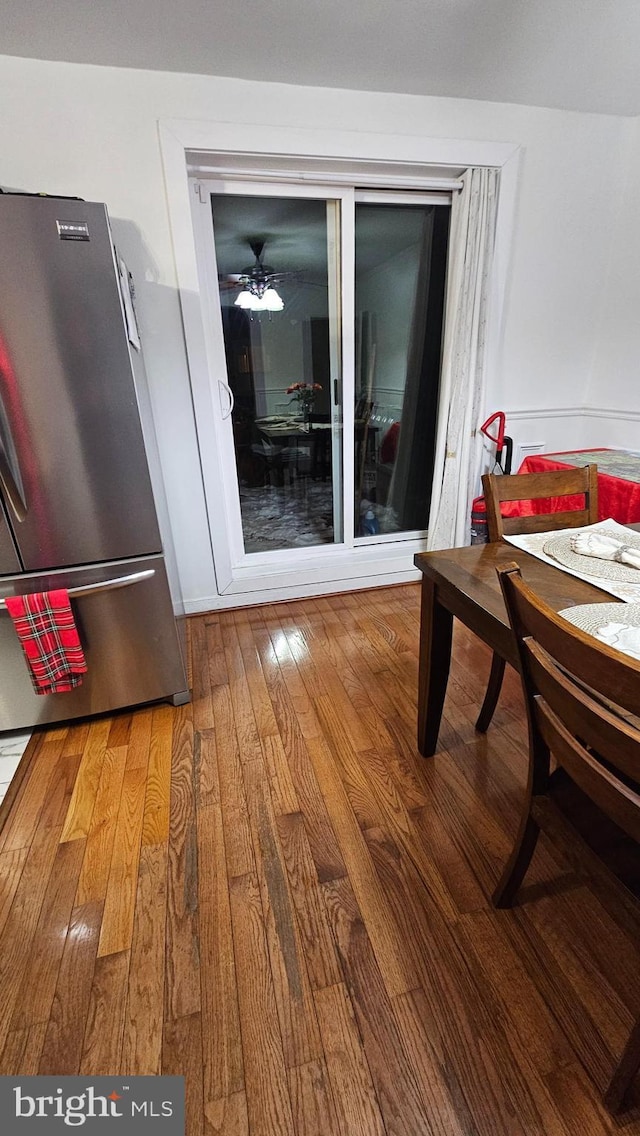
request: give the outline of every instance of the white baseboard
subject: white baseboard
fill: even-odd
[[[184,602],[187,615],[202,614],[211,611],[232,609],[240,607],[253,606],[283,601],[301,599],[315,596],[337,594],[345,592],[366,590],[386,586],[419,582],[421,574],[416,568],[373,576],[364,576],[343,581],[331,581],[288,588],[277,588],[259,593],[259,599],[255,593],[246,593],[221,596],[213,595]]]

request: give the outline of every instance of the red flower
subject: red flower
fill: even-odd
[[[322,391],[322,386],[317,383],[296,382],[287,388],[286,393],[292,395],[292,402],[298,403],[300,410],[305,418],[309,415],[313,408],[317,391]]]
[[[315,383],[297,382],[286,388],[286,393],[291,394],[299,392],[304,395],[309,395],[322,390],[321,384]]]

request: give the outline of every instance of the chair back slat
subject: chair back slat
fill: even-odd
[[[588,490],[588,477],[586,473],[589,469],[589,465],[584,467],[569,467],[565,470],[555,470],[538,473],[507,475],[486,475],[495,478],[497,498],[501,501],[509,501],[582,494]]]
[[[534,747],[542,742],[580,787],[618,824],[633,838],[640,840],[640,720],[631,720],[623,711],[640,716],[640,662],[613,649],[570,624],[540,599],[523,580],[516,564],[497,570],[517,646],[531,736]]]
[[[485,499],[489,540],[499,540],[505,533],[509,535],[578,526],[595,523],[598,517],[597,465],[592,463],[585,467],[531,474],[502,475],[486,474],[482,476],[483,491]],[[548,501],[549,505],[539,515],[502,518],[500,503],[526,500]],[[562,498],[581,497],[575,508],[571,508],[571,503]],[[551,502],[559,498],[560,504],[557,511],[552,511]]]
[[[575,676],[583,685],[595,690],[613,703],[640,717],[640,662],[618,651],[576,627],[546,605],[519,576],[519,570],[515,564],[499,571],[508,612],[516,619],[516,635],[520,640],[529,634],[568,672]]]
[[[549,708],[551,712],[559,717],[570,732],[581,739],[582,743],[598,753],[609,765],[618,769],[630,779],[640,781],[640,719],[637,726],[616,714],[579,685],[556,664],[534,639],[528,637],[523,640],[523,649],[527,662],[527,669],[537,694]]]
[[[556,512],[509,518],[507,517],[502,518],[502,525],[503,535],[519,535],[525,533],[535,533],[574,527],[581,527],[592,523],[588,510],[583,509],[563,512]]]
[[[534,702],[534,712],[537,725],[546,744],[558,763],[565,769],[576,785],[588,796],[618,825],[634,840],[640,841],[640,796],[636,789],[626,784],[600,760],[600,755],[593,753],[569,731],[563,722],[540,697],[536,696]],[[640,737],[637,742],[637,752],[640,759]]]

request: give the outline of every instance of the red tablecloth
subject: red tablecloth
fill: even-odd
[[[611,518],[623,524],[640,523],[640,457],[629,456],[627,451],[602,450],[570,451],[565,454],[543,455],[533,455],[525,458],[517,473],[534,473],[560,469],[585,463],[579,460],[579,454],[594,454],[593,460],[597,462],[598,452],[603,455],[625,454],[624,459],[629,468],[629,477],[620,477],[598,471],[598,503],[600,520]],[[513,502],[509,507],[509,516],[540,514],[583,507],[583,499],[580,495],[559,498],[520,502]],[[578,457],[578,461],[571,461],[572,457]],[[507,515],[504,505],[501,510]],[[637,464],[637,474],[634,468]]]

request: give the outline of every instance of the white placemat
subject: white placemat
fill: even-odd
[[[640,661],[640,604],[608,603],[577,605],[559,612],[566,620],[604,643]]]
[[[581,571],[588,565],[589,574],[613,583],[628,583],[637,584],[640,580],[640,569],[625,563],[597,556],[589,556],[573,550],[574,530],[564,530],[552,534],[544,544],[543,550],[553,561],[563,565],[570,570]],[[624,537],[625,547],[640,552],[640,533],[629,531]],[[619,542],[619,530],[611,528],[607,529],[601,528],[600,534]]]
[[[614,535],[624,543],[629,543],[629,529],[611,518],[592,525],[577,528],[511,536],[504,536],[506,541],[566,573],[583,580],[627,603],[640,603],[640,571],[637,583],[607,580],[589,573],[588,569],[582,572],[561,563],[544,553],[544,545],[552,538],[563,532],[574,535],[580,532],[604,530],[607,535]],[[586,566],[592,558],[583,556]]]

